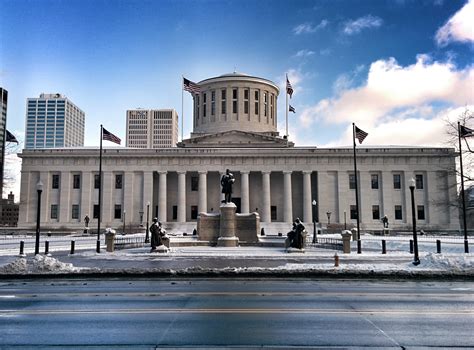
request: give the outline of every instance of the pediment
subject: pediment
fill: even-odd
[[[224,132],[194,137],[184,140],[178,144],[178,147],[249,147],[253,148],[258,147],[292,147],[295,145],[291,142],[287,142],[286,139],[269,135],[243,131],[233,130]]]

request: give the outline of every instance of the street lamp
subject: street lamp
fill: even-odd
[[[39,254],[40,234],[40,222],[41,202],[41,197],[43,189],[43,184],[40,179],[36,185],[37,193],[37,215],[36,230],[35,251],[35,255]]]
[[[143,217],[144,211],[142,210],[139,211],[140,219],[140,227],[143,227]]]
[[[347,230],[346,217],[346,211],[344,211],[344,230]]]
[[[126,232],[126,210],[124,210],[123,213],[123,233],[125,236]]]
[[[149,213],[150,203],[148,200],[147,204],[146,219],[146,230],[145,243],[149,243],[150,242],[149,237]]]
[[[327,214],[328,222],[328,226],[330,223],[331,212],[329,211],[325,214]]]
[[[312,207],[313,211],[312,215],[313,221],[313,237],[312,244],[317,243],[317,239],[316,224],[316,207],[317,203],[316,200],[313,200],[312,203]]]
[[[413,229],[414,254],[414,259],[413,264],[415,265],[419,265],[420,263],[418,252],[417,234],[416,229],[416,217],[414,194],[415,185],[415,181],[413,178],[409,180],[409,186],[411,194],[412,215]]]

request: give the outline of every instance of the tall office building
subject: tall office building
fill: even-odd
[[[0,168],[0,174],[1,178],[0,183],[0,198],[2,198],[3,192],[4,165],[5,161],[5,152],[6,130],[7,107],[8,95],[8,91],[0,87],[0,153],[1,151],[0,158],[1,156],[0,163],[1,161]]]
[[[173,109],[153,109],[149,110],[141,109],[135,109],[131,110],[127,110],[126,146],[136,148],[156,148],[175,147],[178,141],[178,113]]]
[[[39,98],[27,98],[26,131],[26,137],[25,148],[29,149],[34,148],[50,148],[67,147],[84,146],[84,138],[85,113],[80,109],[66,97],[61,94],[41,94]]]

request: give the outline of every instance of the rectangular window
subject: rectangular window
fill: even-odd
[[[270,114],[271,118],[273,118],[273,114],[274,108],[273,110],[274,102],[274,96],[275,95],[271,94],[270,99]]]
[[[419,174],[417,174],[415,175],[416,185],[416,189],[421,189],[425,188],[423,186],[423,175]]]
[[[118,174],[116,175],[115,176],[115,189],[122,189],[123,181],[123,176],[122,174]]]
[[[198,95],[196,95],[196,105],[197,119],[199,119],[200,113],[200,96]]]
[[[198,207],[196,206],[191,206],[191,218],[192,220],[196,220],[198,215]]]
[[[94,204],[93,209],[93,217],[94,219],[98,219],[99,217],[99,206],[98,204]]]
[[[259,113],[259,91],[255,91],[255,115],[258,115]]]
[[[401,189],[401,175],[399,174],[394,174],[393,177],[393,188],[396,189]]]
[[[245,89],[244,92],[244,114],[249,114],[249,89]]]
[[[191,191],[198,191],[199,189],[199,178],[196,176],[191,176]]]
[[[356,185],[355,176],[354,174],[349,174],[349,189],[356,189]]]
[[[59,178],[60,180],[59,174],[53,174],[52,177],[52,189],[59,189]]]
[[[418,220],[425,220],[425,209],[423,205],[418,205],[417,208],[417,216]]]
[[[50,215],[51,219],[58,219],[58,205],[56,204],[52,204],[51,207],[51,211]]]
[[[226,90],[224,89],[222,90],[221,91],[221,114],[226,114]]]
[[[350,208],[350,219],[353,220],[357,220],[357,209],[356,205],[351,205]]]
[[[266,91],[264,94],[264,116],[267,117],[268,113],[268,94]]]
[[[100,187],[100,178],[99,174],[95,174],[94,177],[94,189],[99,189]]]
[[[79,219],[79,207],[80,209],[79,205],[75,204],[73,204],[72,207],[71,215],[72,219]]]
[[[380,220],[380,213],[379,206],[377,205],[373,205],[372,208],[372,214],[373,220]]]
[[[178,208],[175,204],[172,208],[172,218],[173,220],[177,220],[177,208]]]
[[[396,205],[395,208],[395,220],[402,220],[402,206],[400,205]]]
[[[207,103],[207,94],[205,93],[203,93],[203,117],[206,117],[207,109],[206,107]]]
[[[233,89],[232,97],[233,97],[232,104],[233,108],[232,106],[232,113],[237,113],[237,89]]]
[[[276,221],[277,219],[277,206],[271,206],[271,219],[272,221]]]
[[[371,177],[371,188],[374,189],[379,189],[379,182],[378,175],[376,174],[372,174]]]
[[[212,91],[211,94],[211,115],[214,116],[215,114],[215,91]]]
[[[114,209],[114,219],[122,219],[122,206],[119,204],[115,204]]]
[[[81,185],[81,178],[79,174],[75,174],[74,176],[73,174],[73,189],[80,189]]]

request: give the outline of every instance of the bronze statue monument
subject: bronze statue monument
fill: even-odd
[[[221,181],[222,191],[225,195],[224,203],[229,203],[231,202],[232,192],[232,188],[233,184],[235,181],[234,175],[231,173],[229,169],[227,169],[225,174],[222,176]]]

